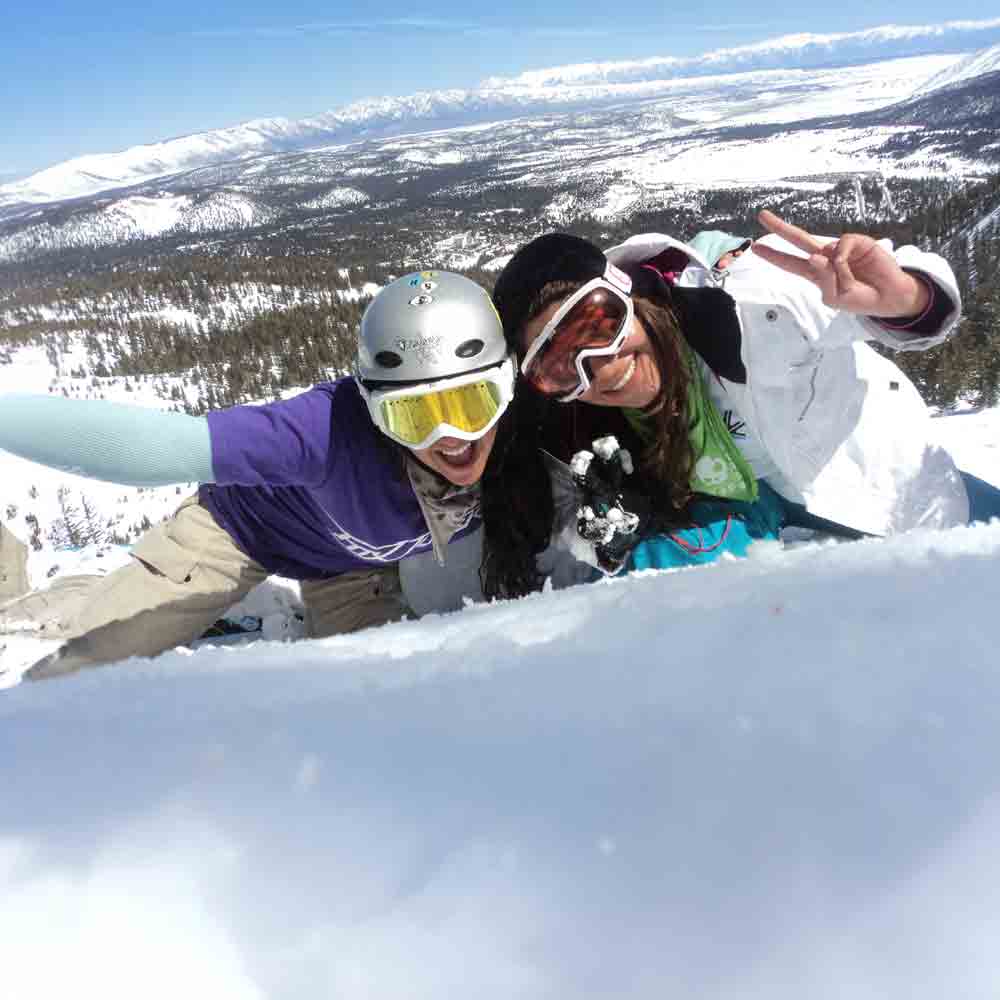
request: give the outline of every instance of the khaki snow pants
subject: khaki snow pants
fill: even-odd
[[[28,555],[27,548],[7,527],[0,523],[0,604],[20,596],[28,591],[27,559]]]
[[[133,547],[131,563],[102,577],[80,576],[60,578],[51,587],[0,605],[0,633],[36,629],[41,637],[71,640],[75,653],[96,665],[135,656],[153,656],[169,648],[189,643],[269,575],[265,569],[236,546],[231,537],[193,495],[185,501],[171,518],[147,531]],[[395,565],[383,569],[345,574],[332,578],[303,581],[301,586],[309,634],[316,637],[345,633],[407,617]]]

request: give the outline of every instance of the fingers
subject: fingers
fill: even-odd
[[[754,246],[754,253],[774,265],[789,273],[799,276],[817,285],[823,292],[824,301],[830,304],[835,300],[837,289],[837,276],[834,268],[826,253],[815,253],[806,258],[782,252],[758,242]]]
[[[836,307],[840,294],[840,274],[835,265],[827,256],[815,255],[808,260],[812,268],[812,279],[819,288],[822,295],[822,301],[829,306]]]
[[[882,253],[873,239],[865,235],[848,233],[844,235],[833,245],[832,262],[837,274],[838,290],[838,304],[849,311],[875,314],[881,294],[880,290],[881,282],[872,270],[873,256]]]
[[[783,270],[801,277],[813,283],[820,289],[824,303],[828,305],[836,305],[838,301],[839,287],[842,271],[839,271],[827,253],[815,253],[805,258],[775,250],[758,242],[754,247],[754,253]]]
[[[818,253],[824,244],[802,229],[784,221],[774,213],[768,210],[762,210],[758,215],[758,220],[762,226],[770,232],[781,237],[790,243],[810,254]],[[758,252],[756,245],[753,252]]]
[[[758,241],[754,244],[753,253],[770,263],[786,271],[811,280],[810,264],[809,259],[777,250]]]
[[[831,271],[835,276],[837,301],[843,300],[848,301],[857,296],[859,285],[851,269],[848,256],[839,252],[832,259]],[[835,303],[827,300],[824,295],[824,301],[829,305]]]

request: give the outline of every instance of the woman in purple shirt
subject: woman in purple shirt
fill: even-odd
[[[0,633],[27,628],[64,641],[58,650],[29,669],[27,677],[49,676],[134,656],[150,656],[194,639],[271,573],[300,580],[309,634],[317,636],[346,632],[407,616],[397,571],[400,560],[431,553],[443,564],[448,544],[474,533],[480,522],[479,488],[513,394],[515,374],[499,320],[487,292],[463,275],[426,270],[401,278],[382,289],[365,312],[360,329],[356,375],[320,384],[290,399],[260,406],[239,406],[210,413],[204,418],[62,397],[8,396],[0,398],[0,447],[25,458],[103,480],[146,486],[196,480],[201,486],[169,519],[146,532],[133,548],[130,564],[104,577],[70,578],[0,606]]]

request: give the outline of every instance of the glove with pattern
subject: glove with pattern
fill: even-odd
[[[570,463],[574,479],[582,495],[577,514],[577,534],[591,546],[599,569],[609,576],[619,571],[633,548],[637,545],[651,518],[651,503],[647,497],[624,486],[624,479],[634,471],[630,453],[620,447],[616,438],[611,436],[594,440],[593,451],[581,451],[575,454]]]

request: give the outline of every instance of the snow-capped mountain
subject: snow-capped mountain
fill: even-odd
[[[534,219],[559,224],[582,213],[601,222],[684,202],[695,191],[757,187],[823,192],[847,177],[909,178],[984,173],[995,160],[998,134],[995,109],[982,96],[998,89],[975,68],[993,65],[986,57],[970,63],[955,55],[930,55],[839,68],[767,70],[726,75],[596,85],[554,83],[547,89],[544,115],[523,92],[505,97],[520,117],[388,136],[387,132],[480,114],[486,119],[498,112],[482,93],[414,96],[408,103],[380,102],[340,113],[337,122],[264,125],[180,139],[106,158],[82,172],[75,161],[4,189],[0,206],[0,261],[26,261],[64,250],[216,236],[330,233],[330,226],[359,233],[372,225],[389,225],[407,234],[400,258],[418,257],[457,267],[502,256],[522,233],[496,239],[500,211],[508,221]],[[451,221],[436,227],[432,213],[447,204],[461,208],[464,221],[459,232]],[[295,147],[322,139],[321,148],[260,152],[274,144]],[[958,82],[940,75],[960,63],[967,66]],[[928,94],[926,81],[943,78],[945,85]],[[77,193],[73,199],[47,201],[68,190]],[[422,225],[412,226],[408,213],[421,213]],[[82,190],[114,188],[84,197]]]
[[[1000,44],[973,53],[955,62],[947,68],[929,79],[914,91],[914,95],[929,93],[995,72],[1000,71]]]
[[[518,116],[584,110],[667,97],[683,100],[689,93],[725,93],[742,83],[764,94],[772,83],[780,90],[788,86],[783,74],[799,74],[799,82],[809,87],[808,73],[853,65],[921,57],[932,61],[911,65],[904,90],[901,79],[891,90],[880,85],[867,92],[862,80],[855,79],[856,97],[840,109],[898,101],[975,50],[1000,42],[1000,19],[919,27],[889,27],[838,35],[792,35],[741,48],[720,50],[692,59],[663,58],[612,64],[590,64],[534,71],[511,78],[488,78],[477,89],[449,90],[361,101],[342,109],[295,121],[281,118],[258,119],[229,128],[170,139],[109,154],[87,155],[56,165],[17,182],[0,186],[0,208],[78,198],[171,176],[181,172],[262,155],[312,149],[371,138],[510,119]],[[732,81],[726,78],[774,71],[778,76]],[[688,87],[677,87],[684,81],[699,81]]]
[[[797,33],[744,46],[717,50],[694,57],[658,57],[636,60],[581,64],[528,71],[512,77],[489,77],[482,82],[484,87],[520,86],[538,88],[561,84],[596,84],[630,82],[777,68],[817,68],[935,53],[954,53],[981,49],[1000,37],[999,19],[974,22],[954,22],[923,26],[884,26],[857,32],[829,34]]]

